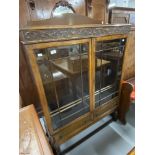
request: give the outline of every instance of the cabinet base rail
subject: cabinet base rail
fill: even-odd
[[[80,139],[80,140],[74,143],[68,147],[61,151],[60,148],[61,147],[57,147],[59,146],[52,148],[55,150],[53,150],[56,154],[57,155],[64,155],[72,150],[85,141],[91,137],[104,128],[111,123],[111,122],[116,121],[115,117],[114,118],[111,114],[112,117],[107,121],[103,123],[105,124],[103,124],[88,134]],[[115,111],[114,114],[115,115]]]

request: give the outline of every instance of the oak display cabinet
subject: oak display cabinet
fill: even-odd
[[[43,21],[29,23],[26,27],[20,30],[21,39],[27,59],[29,63],[35,83],[45,119],[49,132],[52,137],[54,142],[59,145],[65,142],[100,119],[117,111],[119,104],[119,99],[120,85],[122,74],[123,61],[128,34],[130,30],[130,24],[114,25],[103,25],[98,21],[77,15],[65,14],[61,17]]]

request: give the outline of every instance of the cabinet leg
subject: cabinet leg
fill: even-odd
[[[117,121],[118,117],[118,113],[116,111],[111,114],[113,121]]]
[[[120,120],[123,125],[127,124],[126,123],[126,121],[125,117]]]
[[[52,148],[54,155],[61,155],[60,147],[53,145],[52,144]]]

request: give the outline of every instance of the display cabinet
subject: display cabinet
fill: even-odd
[[[24,29],[20,30],[21,42],[24,47],[26,56],[30,66],[35,83],[45,119],[49,132],[55,144],[59,145],[65,142],[80,132],[93,124],[102,118],[117,111],[119,104],[120,85],[122,74],[123,60],[125,53],[125,49],[127,41],[128,32],[130,31],[130,25],[127,24],[123,25],[103,25],[98,21],[77,15],[64,14],[62,17],[52,19],[38,22],[33,22],[28,25]]]

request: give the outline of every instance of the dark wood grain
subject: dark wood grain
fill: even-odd
[[[29,22],[30,20],[30,16],[29,11],[27,6],[27,2],[24,0],[19,0],[19,26],[20,28],[24,26],[22,25],[26,25],[28,20]]]
[[[104,22],[102,23],[107,23],[107,18],[106,20],[107,16],[107,11],[106,7],[107,9],[106,0],[101,0],[95,1],[97,0],[92,0],[92,5],[91,3],[92,8],[91,17],[98,20]]]
[[[28,105],[32,103],[34,104],[37,110],[39,110],[41,108],[39,103],[37,91],[31,74],[30,72],[30,68],[28,67],[31,67],[27,64],[27,60],[24,53],[24,50],[21,44],[19,44],[19,73],[19,90],[22,101],[22,105],[23,107]]]
[[[134,86],[134,78],[133,78],[131,79],[130,79],[126,81],[123,82],[122,85],[121,89],[120,102],[118,110],[118,116],[120,121],[124,124],[126,124],[126,113],[127,113],[129,109],[131,104],[131,100],[130,95],[133,90]]]

